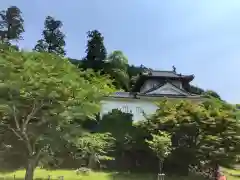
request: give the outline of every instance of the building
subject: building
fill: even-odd
[[[194,75],[187,75],[177,74],[175,69],[173,66],[173,71],[158,71],[150,70],[139,75],[133,88],[131,92],[117,92],[110,96],[103,98],[102,105],[100,114],[101,116],[110,112],[114,109],[118,109],[124,112],[131,113],[133,114],[133,120],[136,121],[144,119],[144,114],[149,115],[154,113],[157,109],[156,102],[157,101],[166,97],[173,99],[187,99],[195,101],[199,101],[203,98],[199,95],[192,94],[188,91],[190,91],[190,82],[194,79]]]

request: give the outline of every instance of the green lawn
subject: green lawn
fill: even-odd
[[[48,179],[48,175],[51,175],[51,179],[55,180],[60,179],[57,177],[62,176],[64,176],[64,180],[157,180],[156,175],[146,174],[125,174],[117,173],[97,172],[92,172],[88,175],[77,175],[75,171],[65,170],[61,170],[49,171],[41,169],[37,169],[35,172],[35,178],[33,179]],[[17,180],[22,180],[26,171],[22,170],[21,171],[17,171],[12,173],[0,173],[0,179],[4,179],[5,178],[10,179],[8,180],[13,179],[15,173],[16,179]],[[176,177],[167,177],[164,179],[169,180],[203,180],[202,178],[196,177],[192,177],[188,176],[190,177],[180,177],[182,178]],[[228,180],[239,180],[240,178],[240,177],[235,177],[229,174],[236,174],[234,175],[240,174],[240,171],[224,169],[227,172]]]

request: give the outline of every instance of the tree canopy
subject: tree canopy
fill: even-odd
[[[0,123],[3,139],[6,140],[5,144],[10,144],[12,148],[15,145],[10,143],[6,137],[13,136],[21,143],[23,151],[19,152],[28,159],[26,179],[31,179],[33,175],[33,170],[41,159],[47,156],[51,156],[62,148],[64,148],[64,144],[81,135],[82,132],[78,122],[76,125],[75,119],[80,119],[83,121],[87,118],[94,117],[99,110],[100,106],[100,99],[105,95],[112,92],[111,83],[107,78],[101,76],[95,77],[89,72],[81,72],[66,59],[63,59],[53,54],[32,52],[32,53],[17,52],[13,50],[5,51],[0,56],[0,110]],[[90,75],[91,81],[85,79]]]
[[[4,42],[8,42],[11,40],[18,40],[22,38],[21,35],[24,31],[24,27],[23,25],[24,21],[22,17],[22,13],[20,9],[18,7],[14,6],[10,6],[7,10],[4,10],[0,12],[0,40]]]
[[[54,53],[63,56],[65,55],[65,51],[64,49],[66,44],[64,39],[65,37],[64,33],[61,31],[61,27],[63,26],[62,22],[59,20],[57,20],[50,16],[47,16],[44,23],[44,29],[42,33],[43,39],[38,40],[36,45],[34,48],[34,50],[41,52],[45,52]]]
[[[236,118],[235,107],[220,101],[211,100],[198,103],[194,103],[186,101],[173,102],[165,100],[158,104],[159,109],[143,124],[149,133],[157,134],[159,131],[168,133],[171,135],[172,147],[173,148],[171,156],[177,158],[179,162],[182,162],[186,163],[186,169],[191,165],[198,165],[203,162],[211,167],[216,164],[226,166],[230,166],[236,163],[236,159],[240,151],[240,125]]]
[[[114,81],[115,86],[120,89],[123,89],[127,91],[129,90],[129,83],[130,79],[127,71],[128,65],[128,60],[126,56],[120,51],[114,51],[108,55],[106,60],[105,61],[106,72],[111,76]]]

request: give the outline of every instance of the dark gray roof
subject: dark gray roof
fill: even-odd
[[[179,77],[181,76],[172,71],[153,71],[149,73],[153,76],[158,76],[173,77]]]
[[[166,94],[144,94],[138,93],[134,94],[127,92],[116,92],[106,97],[119,98],[125,98],[136,99],[140,99],[142,97],[168,97],[172,98],[170,97],[183,98],[203,98],[203,96],[199,95],[191,95],[185,96],[187,95],[182,95]]]
[[[151,71],[145,72],[149,75],[147,76],[154,76],[158,77],[156,76],[161,77],[172,77],[174,78],[185,77],[185,75],[179,74],[175,73],[177,72],[171,71],[165,71],[151,70],[153,71],[149,70]],[[143,74],[145,74],[144,72]],[[192,76],[191,74],[190,76]]]

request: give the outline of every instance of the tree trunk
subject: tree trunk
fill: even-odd
[[[90,169],[94,169],[96,166],[96,161],[95,154],[91,154],[88,161],[88,168]]]
[[[219,164],[215,163],[213,168],[213,172],[214,180],[218,180],[218,175],[220,171],[220,169]]]
[[[35,158],[29,158],[26,170],[25,179],[26,180],[33,180],[34,172],[35,169],[37,164],[37,159]]]
[[[159,173],[162,174],[163,164],[162,160],[159,160]]]

